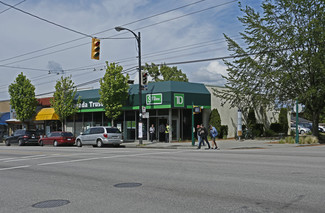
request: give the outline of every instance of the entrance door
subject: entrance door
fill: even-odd
[[[165,132],[166,128],[167,120],[166,118],[159,118],[158,123],[159,123],[158,130],[158,138],[159,142],[165,142]]]
[[[172,138],[173,140],[177,140],[177,130],[178,132],[177,120],[172,120]]]

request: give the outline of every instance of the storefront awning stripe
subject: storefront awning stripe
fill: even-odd
[[[53,120],[59,120],[59,117],[55,112],[54,108],[44,108],[40,110],[37,114],[35,118],[35,121]]]

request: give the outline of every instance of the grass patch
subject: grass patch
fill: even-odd
[[[299,144],[318,144],[319,142],[318,138],[317,137],[308,135],[309,136],[300,136],[299,139]],[[278,142],[281,144],[294,144],[295,142],[295,138],[291,137],[287,137],[284,139],[282,139]]]

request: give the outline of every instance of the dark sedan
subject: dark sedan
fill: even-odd
[[[37,131],[27,130],[19,129],[15,131],[13,135],[7,138],[6,137],[5,143],[8,147],[9,146],[12,144],[16,143],[20,146],[27,144],[38,144],[39,135],[35,132]]]
[[[60,145],[74,145],[75,141],[75,138],[71,132],[51,132],[49,135],[42,138],[40,138],[38,142],[40,146],[47,145],[59,146]]]

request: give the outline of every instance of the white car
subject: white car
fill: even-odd
[[[304,134],[310,132],[312,131],[308,128],[304,127],[300,125],[298,125],[298,128],[299,134]],[[291,124],[291,129],[292,131],[296,131],[296,124]]]
[[[123,138],[122,134],[119,130],[118,128],[113,127],[109,127],[95,126],[97,127],[92,127],[88,129],[83,133],[80,134],[76,139],[76,145],[79,147],[86,144],[95,146],[100,147],[111,144],[111,145],[118,146],[123,142]]]
[[[325,127],[321,126],[318,127],[319,132],[325,133]]]

